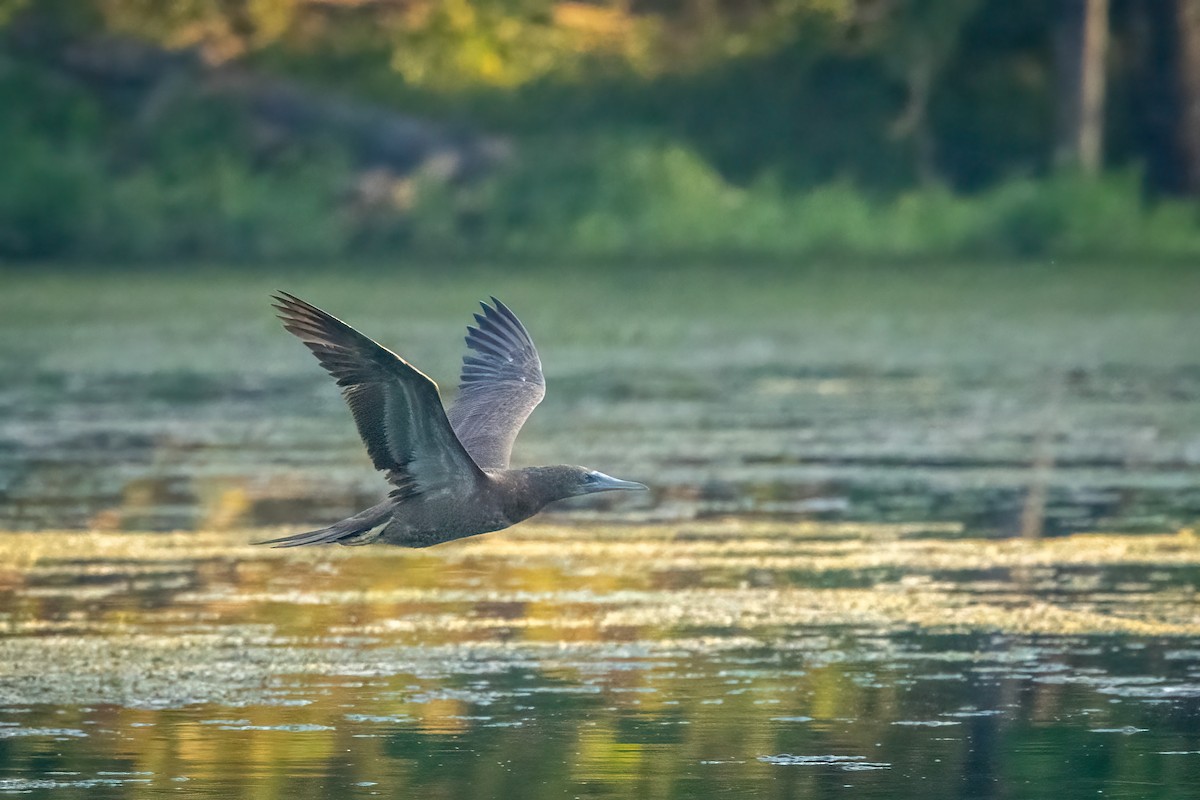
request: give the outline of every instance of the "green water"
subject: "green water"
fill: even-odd
[[[339,314],[407,357],[452,392],[474,301],[495,293],[521,314],[539,344],[549,385],[547,399],[528,422],[514,454],[519,464],[580,463],[654,485],[653,496],[602,505],[605,519],[674,520],[722,513],[868,521],[947,522],[990,533],[1171,530],[1200,518],[1200,357],[1199,270],[1013,265],[946,268],[643,269],[601,270],[416,270],[259,276],[234,273],[0,276],[0,529],[91,528],[134,530],[201,529],[234,525],[302,525],[332,521],[377,501],[383,484],[370,469],[338,392],[302,346],[281,330],[267,303],[270,291],[287,288]]]
[[[180,796],[291,798],[358,797],[869,797],[1190,798],[1200,780],[1200,621],[1195,596],[1200,550],[1193,536],[1146,537],[1134,552],[1119,537],[1007,543],[986,554],[975,540],[931,540],[913,528],[711,524],[620,529],[544,526],[424,552],[335,550],[300,555],[248,549],[241,534],[147,536],[38,534],[10,541],[0,611],[0,791],[61,798]]]
[[[838,269],[579,272],[385,272],[339,275],[3,275],[0,288],[0,664],[0,792],[42,797],[664,797],[1193,798],[1200,783],[1200,548],[1192,529],[1200,515],[1200,272],[1017,266],[923,271]],[[496,293],[520,314],[539,343],[550,388],[515,452],[520,463],[578,462],[651,485],[651,493],[565,506],[512,530],[421,552],[375,548],[262,551],[247,541],[330,521],[376,501],[386,487],[370,470],[336,390],[303,349],[271,320],[265,296],[285,287],[347,318],[452,388],[471,301]]]

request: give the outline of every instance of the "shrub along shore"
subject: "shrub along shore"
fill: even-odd
[[[0,156],[0,259],[7,261],[150,261],[165,260],[302,261],[409,254],[426,258],[664,258],[739,257],[771,260],[797,258],[1072,258],[1184,260],[1200,256],[1200,212],[1187,200],[1148,201],[1134,172],[1109,174],[1095,180],[1075,175],[1010,180],[966,196],[938,186],[875,194],[847,181],[794,190],[768,178],[736,186],[686,147],[624,139],[567,147],[528,143],[491,175],[459,186],[432,176],[373,175],[376,198],[363,199],[363,180],[335,150],[299,153],[267,172],[231,152],[170,153],[130,170],[114,170],[105,156],[80,141],[64,149],[32,138],[10,140]]]
[[[1160,54],[1136,34],[1153,20],[1136,3],[1114,8],[1110,21],[1114,49],[1129,56],[1110,64],[1103,172],[1093,178],[1055,167],[1054,4],[1002,1],[896,4],[879,17],[857,15],[847,4],[767,2],[744,15],[698,3],[716,16],[701,24],[684,4],[582,4],[536,0],[520,10],[489,0],[470,0],[448,17],[390,14],[386,4],[368,4],[342,15],[323,3],[261,2],[241,15],[233,5],[198,1],[172,14],[123,0],[0,0],[0,260],[7,262],[319,261],[386,257],[524,259],[969,259],[1058,258],[1184,261],[1200,256],[1200,208],[1172,176],[1192,174],[1156,120],[1172,118],[1171,97],[1144,92]]]

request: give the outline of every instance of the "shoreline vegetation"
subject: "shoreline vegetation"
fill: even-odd
[[[36,533],[2,532],[0,549],[19,583],[42,574],[130,574],[152,580],[166,569],[196,569],[234,557],[252,576],[272,571],[312,572],[318,586],[265,595],[245,586],[246,602],[288,602],[334,608],[351,598],[361,608],[359,624],[370,629],[370,608],[386,614],[396,605],[464,602],[479,590],[430,579],[429,575],[458,575],[463,569],[524,570],[544,576],[539,587],[549,601],[573,593],[587,595],[608,611],[584,623],[603,639],[631,628],[657,628],[664,639],[721,629],[731,617],[741,622],[727,634],[770,636],[772,630],[818,625],[869,626],[964,634],[1111,636],[1116,635],[1182,637],[1200,634],[1200,620],[1179,605],[1186,586],[1166,584],[1156,593],[1124,593],[1115,609],[1100,609],[1076,597],[1081,569],[1114,576],[1152,570],[1179,574],[1200,565],[1200,552],[1193,529],[1131,536],[1082,533],[1049,540],[946,538],[946,526],[762,522],[733,517],[676,524],[575,526],[540,521],[430,549],[340,547],[284,551],[250,547],[264,529],[175,533],[41,531]],[[449,630],[486,641],[496,629],[526,630],[533,641],[580,626],[578,609],[561,615],[493,620],[472,615],[458,620],[410,618],[404,626],[384,620],[388,631],[420,636]],[[1029,575],[1051,570],[1065,591],[1052,599],[1032,596]],[[709,584],[657,586],[652,576],[697,573],[713,576]],[[802,585],[747,582],[746,575],[790,575],[800,571],[808,578]],[[91,599],[104,602],[126,590],[114,581],[91,589]],[[11,633],[23,634],[52,627],[45,620],[21,620],[11,623]],[[871,585],[822,583],[820,576],[843,581],[847,576],[872,576]],[[354,577],[354,589],[327,585],[343,572]],[[51,596],[71,594],[63,587]],[[29,648],[18,639],[13,648]]]
[[[0,264],[230,261],[240,263],[371,261],[397,256],[429,262],[581,260],[785,262],[808,258],[838,261],[1002,261],[1052,259],[1173,262],[1200,258],[1200,209],[1189,199],[1147,200],[1134,171],[1091,178],[1076,174],[1011,180],[974,195],[957,195],[945,187],[916,188],[881,197],[845,181],[796,190],[765,179],[748,186],[733,185],[685,147],[624,141],[539,159],[527,153],[471,186],[450,186],[435,178],[377,176],[390,196],[410,196],[403,211],[384,214],[346,200],[354,176],[334,153],[265,175],[235,157],[196,158],[180,181],[151,167],[119,176],[108,175],[101,156],[82,148],[67,153],[19,140],[1,161],[6,172],[26,172],[20,188],[0,185]]]
[[[1136,36],[1138,9],[1113,8],[1110,35],[1126,59],[1110,65],[1103,170],[1062,162],[1055,145],[1054,19],[1047,5],[997,2],[902,4],[879,17],[859,18],[846,3],[766,3],[742,16],[722,11],[706,22],[650,3],[645,14],[567,2],[513,12],[488,1],[460,4],[463,17],[389,16],[374,3],[341,14],[318,2],[261,3],[243,19],[221,3],[196,2],[172,17],[124,0],[5,0],[0,3],[0,107],[15,110],[0,119],[0,263],[332,262],[400,256],[424,260],[710,261],[1108,259],[1178,261],[1200,257],[1200,213],[1193,194],[1171,182],[1188,172],[1185,157],[1159,145],[1184,134],[1150,128],[1172,108],[1143,108],[1151,55]]]

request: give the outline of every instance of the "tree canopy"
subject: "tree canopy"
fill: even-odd
[[[1062,173],[1061,142],[1063,11],[1069,0],[411,0],[0,0],[0,99],[16,112],[0,122],[10,134],[12,169],[0,181],[0,252],[39,251],[64,235],[37,210],[79,202],[102,219],[121,190],[145,196],[149,214],[169,200],[196,211],[230,206],[229,192],[250,194],[231,204],[261,221],[238,226],[257,231],[264,215],[282,225],[272,187],[301,180],[313,211],[335,208],[357,220],[342,242],[396,243],[421,229],[461,239],[470,220],[520,227],[537,217],[550,227],[595,226],[597,198],[659,195],[668,206],[691,202],[697,193],[671,184],[708,186],[715,204],[750,195],[769,205],[800,192],[848,187],[864,203],[888,203],[919,190],[968,196]],[[1157,194],[1200,192],[1200,131],[1189,65],[1200,59],[1200,36],[1183,0],[1152,4],[1110,0],[1102,22],[1112,41],[1101,67],[1108,81],[1099,164],[1120,174],[1109,181]],[[454,218],[417,224],[413,213],[435,207]],[[466,185],[504,161],[498,182]],[[45,223],[41,244],[4,247],[3,241],[27,241]],[[364,185],[370,210],[367,234],[360,223]],[[171,241],[206,241],[211,234],[193,232]],[[73,199],[41,197],[55,184]],[[456,165],[427,167],[449,151]],[[641,176],[658,171],[663,180],[645,187]],[[425,180],[433,173],[453,179],[450,185]],[[179,230],[172,218],[155,230]]]

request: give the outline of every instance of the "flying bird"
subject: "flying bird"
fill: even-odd
[[[647,490],[644,484],[615,478],[585,467],[565,465],[510,469],[510,452],[521,426],[546,394],[539,355],[525,327],[511,310],[493,296],[474,317],[477,325],[468,328],[458,396],[448,410],[443,406],[436,383],[404,359],[328,313],[288,293],[282,292],[272,297],[285,329],[301,339],[341,388],[374,468],[383,471],[392,488],[386,500],[332,526],[258,543],[284,547],[333,543],[352,545],[383,543],[408,547],[424,547],[506,528],[530,517],[551,502],[573,496],[623,489]]]

